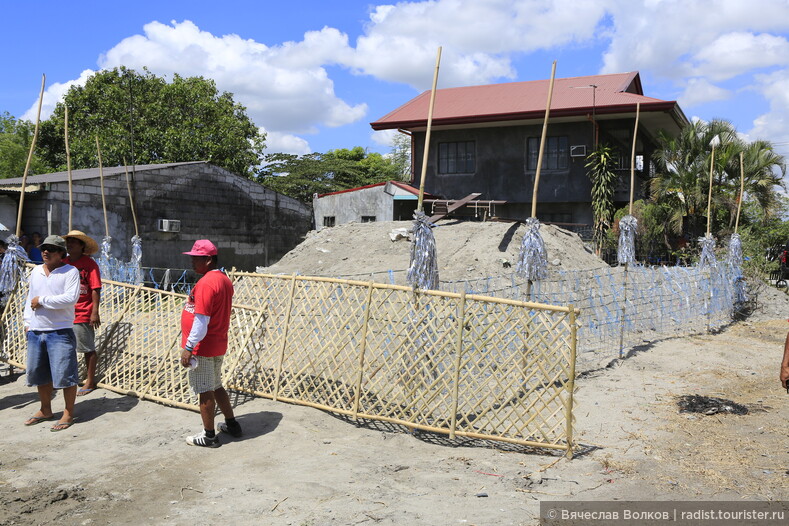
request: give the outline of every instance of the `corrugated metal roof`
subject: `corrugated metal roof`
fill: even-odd
[[[45,174],[31,175],[27,176],[26,186],[40,184],[64,182],[68,182],[68,171]],[[183,162],[141,165],[137,165],[133,168],[136,173],[147,171],[164,169],[172,167],[181,166],[192,164],[206,164],[208,161],[193,161],[191,162]],[[100,176],[98,167],[85,169],[72,170],[72,180],[80,180],[97,178]],[[17,187],[16,192],[21,190],[22,177],[14,178],[0,179],[0,189],[9,190],[15,189],[5,187]],[[103,175],[107,177],[121,174],[125,174],[126,169],[132,174],[132,167],[116,166],[114,167],[103,167]]]
[[[418,195],[419,191],[418,189],[411,186],[406,183],[392,180],[392,181],[376,183],[368,185],[332,192],[317,195],[317,198],[321,198],[334,195],[357,191],[384,185],[391,184],[411,194]]]
[[[540,118],[544,117],[550,80],[543,80],[441,89],[437,90],[433,116],[433,125],[464,124]],[[641,102],[641,111],[677,111],[684,118],[675,101],[668,101],[644,96],[638,72],[555,79],[551,108],[551,116],[584,116],[594,111],[600,115],[615,113],[634,112],[636,103]],[[425,127],[427,119],[430,91],[426,91],[370,125],[376,130]]]

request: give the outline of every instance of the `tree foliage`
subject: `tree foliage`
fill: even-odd
[[[343,149],[331,150],[323,154],[313,153],[300,156],[280,153],[266,155],[264,168],[258,173],[257,180],[269,188],[304,202],[311,202],[314,194],[321,194],[363,186],[400,178],[399,167],[390,159],[376,152],[368,153],[362,147],[358,146],[351,149]]]
[[[603,242],[607,230],[611,227],[612,217],[614,213],[614,197],[618,176],[614,170],[617,154],[613,148],[605,144],[601,144],[587,156],[586,166],[589,170],[588,175],[592,183],[591,194],[591,203],[594,219],[594,238],[596,246],[600,248]]]
[[[34,133],[34,124],[26,121],[19,121],[5,111],[0,117],[0,178],[10,178],[23,176],[31,143]],[[29,172],[30,175],[51,172],[51,168],[34,152]]]
[[[757,203],[765,212],[763,220],[774,216],[779,210],[779,195],[776,189],[784,186],[783,177],[787,171],[784,158],[775,152],[771,144],[766,141],[747,142],[740,138],[732,124],[723,120],[714,120],[710,122],[697,121],[688,125],[674,138],[661,133],[658,139],[660,146],[653,156],[656,166],[656,177],[651,180],[650,193],[653,201],[671,209],[672,217],[668,224],[672,225],[677,235],[681,234],[682,224],[690,225],[690,235],[694,237],[705,233],[712,144],[716,143],[712,174],[713,186],[711,232],[719,237],[732,231],[736,221],[737,208],[740,192],[740,151],[743,155],[745,190],[745,202]]]
[[[262,160],[265,137],[246,114],[245,108],[233,100],[232,94],[218,91],[213,80],[200,77],[182,77],[176,74],[170,83],[145,69],[140,73],[123,67],[96,73],[84,85],[70,88],[49,119],[42,123],[40,141],[41,157],[52,166],[65,170],[66,158],[64,138],[64,112],[67,105],[69,116],[69,141],[73,169],[97,166],[95,136],[99,137],[104,165],[119,165],[132,162],[132,142],[135,164],[141,164],[205,160],[240,175],[251,176]]]

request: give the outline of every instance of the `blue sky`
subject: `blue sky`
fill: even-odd
[[[208,76],[245,106],[254,122],[268,133],[268,150],[304,153],[357,146],[384,153],[389,151],[390,133],[373,133],[368,124],[430,87],[437,46],[443,47],[439,87],[544,79],[550,76],[551,61],[557,60],[557,77],[639,70],[646,96],[678,101],[688,118],[729,119],[746,138],[772,140],[779,152],[789,157],[789,0],[440,0],[380,4],[352,0],[224,1],[138,0],[134,2],[37,2],[35,10],[25,2],[3,2],[4,29],[0,34],[0,111],[32,120],[42,73],[47,73],[44,117],[70,85],[83,83],[92,72],[121,65],[137,69],[147,66],[154,74],[171,78],[173,73]]]

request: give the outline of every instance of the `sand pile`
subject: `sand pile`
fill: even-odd
[[[372,274],[376,281],[388,282],[387,272],[392,271],[397,284],[403,283],[410,257],[410,241],[403,237],[392,242],[393,232],[410,229],[413,223],[409,220],[392,222],[350,223],[309,233],[304,241],[273,266],[258,268],[260,272],[336,277],[369,280]],[[441,221],[434,230],[438,253],[439,274],[442,281],[466,280],[509,275],[515,271],[525,226],[520,223],[460,221]],[[551,225],[543,225],[540,230],[546,245],[549,268],[567,270],[604,268],[607,264],[587,249],[578,235]]]

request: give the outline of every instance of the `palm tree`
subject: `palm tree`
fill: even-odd
[[[689,221],[694,236],[701,234],[700,228],[706,221],[712,143],[716,144],[713,171],[713,232],[730,231],[734,225],[740,189],[740,169],[739,154],[743,151],[745,183],[745,198],[759,203],[769,214],[777,211],[778,197],[775,186],[784,186],[782,179],[786,172],[785,159],[776,153],[770,142],[759,140],[749,143],[740,137],[731,123],[724,120],[715,120],[708,122],[697,121],[688,125],[675,138],[660,132],[658,139],[659,146],[654,155],[657,176],[650,181],[650,194],[653,201],[669,208],[673,213],[669,223],[676,234],[680,234],[684,217]]]

